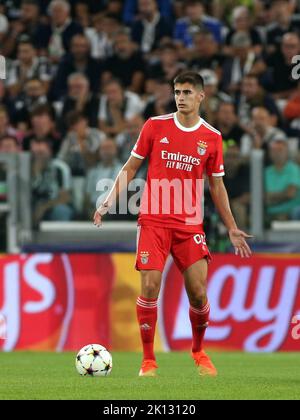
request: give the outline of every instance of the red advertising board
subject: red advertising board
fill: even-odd
[[[300,312],[300,256],[262,255],[256,255],[249,259],[242,259],[238,257],[229,255],[216,255],[210,267],[208,283],[208,292],[211,308],[210,325],[206,333],[206,346],[231,350],[241,350],[255,352],[294,351],[300,351],[300,339],[297,340],[296,327],[292,321]],[[171,260],[165,272],[160,309],[161,313],[160,325],[163,341],[166,348],[174,350],[190,349],[191,333],[188,316],[188,301],[184,290],[182,277],[174,264]]]
[[[110,301],[114,276],[114,269],[110,255],[68,255],[34,254],[36,255],[12,256],[0,258],[0,312],[6,321],[6,340],[0,340],[0,346],[3,350],[22,349],[56,350],[73,349],[78,349],[90,342],[98,342],[110,346]]]
[[[135,297],[129,285],[133,282],[134,267],[134,256],[130,254],[125,258],[119,258],[114,254],[70,254],[36,254],[32,255],[4,256],[0,260],[0,350],[24,349],[45,350],[77,350],[88,343],[95,341],[111,348],[111,336],[116,329],[110,320],[112,315],[115,323],[124,324],[124,310],[126,309],[126,324],[131,332],[130,322],[135,323]],[[296,318],[300,313],[300,256],[256,255],[246,260],[230,255],[215,255],[209,271],[208,290],[211,307],[211,320],[206,335],[206,346],[225,350],[266,351],[300,351],[300,328]],[[188,301],[184,290],[182,276],[170,258],[165,270],[159,306],[159,333],[164,348],[174,350],[189,350],[191,343],[191,331],[188,315]],[[118,299],[118,304],[112,304],[112,292]],[[115,284],[116,271],[123,274],[117,278],[120,284]],[[6,326],[5,339],[1,339],[5,320]],[[120,307],[122,298],[127,303]],[[121,350],[122,342],[116,344]]]

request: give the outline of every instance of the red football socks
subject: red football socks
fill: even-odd
[[[155,360],[154,349],[154,343],[155,331],[157,319],[157,299],[148,299],[143,297],[139,297],[136,304],[138,321],[140,328],[141,337],[143,346],[143,360],[149,360],[147,359]]]
[[[195,308],[190,306],[189,314],[192,327],[193,340],[192,347],[192,352],[194,353],[203,350],[203,341],[206,329],[208,325],[208,322],[210,310],[210,306],[208,301],[205,306],[201,308]]]

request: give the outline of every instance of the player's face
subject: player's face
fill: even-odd
[[[175,99],[178,111],[184,114],[198,113],[199,111],[200,105],[203,100],[205,96],[204,91],[195,87],[189,83],[185,83],[183,84],[176,84],[174,91],[175,95]]]

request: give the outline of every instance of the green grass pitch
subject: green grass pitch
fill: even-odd
[[[58,399],[135,400],[158,400],[247,399],[300,399],[300,353],[267,354],[263,355],[254,354],[209,352],[219,371],[219,376],[215,378],[200,378],[188,353],[170,353],[158,355],[159,371],[159,377],[153,378],[138,378],[137,373],[140,366],[141,355],[134,353],[113,353],[113,370],[110,376],[105,378],[80,377],[74,369],[75,353],[30,353],[16,352],[14,353],[0,353],[1,374],[0,389],[0,400],[13,399]]]

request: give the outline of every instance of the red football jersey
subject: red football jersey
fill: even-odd
[[[200,118],[198,123],[194,127],[188,128],[182,126],[178,120],[176,113],[150,118],[145,124],[134,148],[131,153],[135,157],[140,159],[149,158],[147,181],[141,203],[140,212],[138,221],[140,225],[181,228],[192,230],[202,229],[203,221],[203,202],[204,180],[205,175],[218,177],[224,175],[222,140],[221,133],[208,124],[204,119]]]

